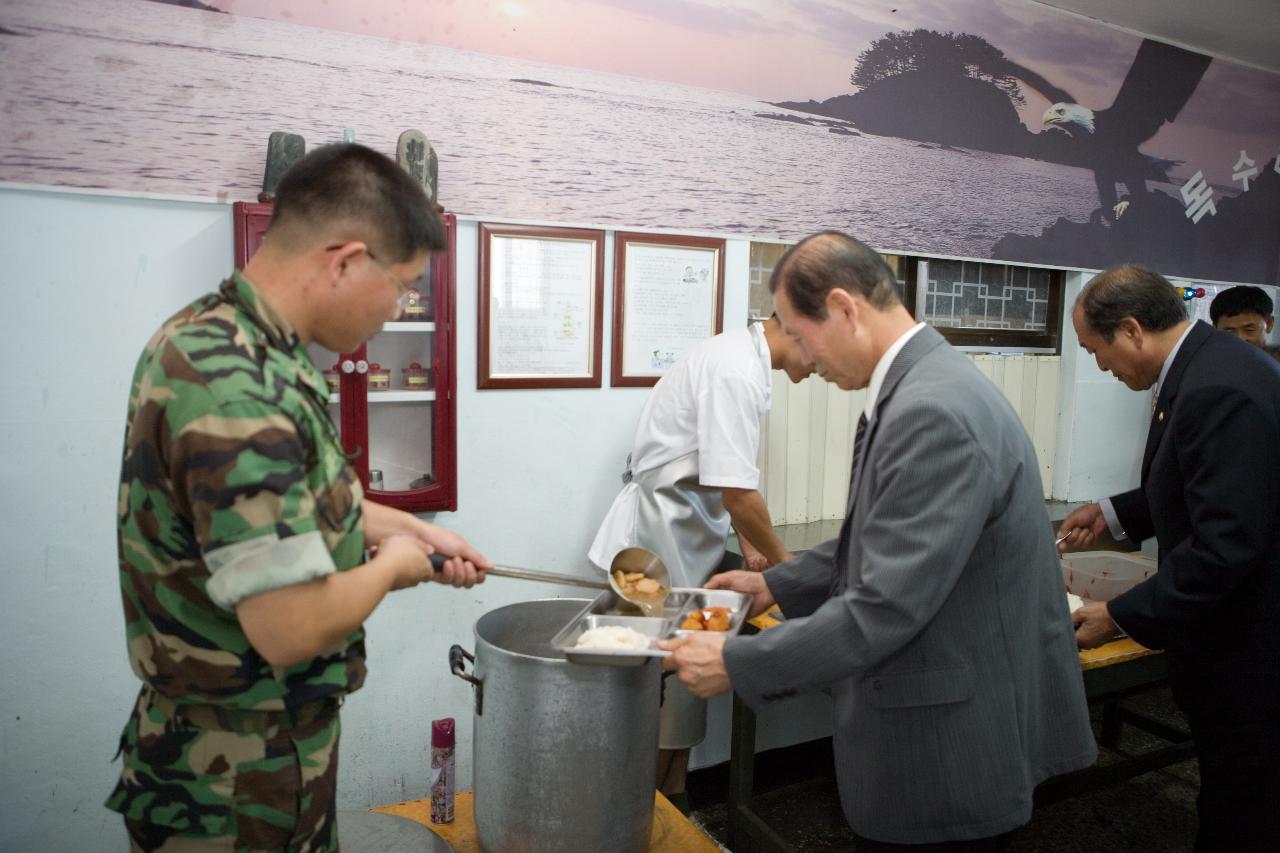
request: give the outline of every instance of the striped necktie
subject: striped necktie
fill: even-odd
[[[853,500],[853,484],[860,454],[864,440],[868,422],[865,410],[858,419],[854,440],[849,481],[849,492],[846,500],[847,505]]]
[[[850,473],[849,496],[847,502],[847,514],[840,535],[840,539],[835,555],[829,597],[834,597],[839,594],[844,567],[848,553],[848,531],[853,513],[853,497],[854,477],[863,445],[868,422],[865,412],[859,418],[855,434]]]

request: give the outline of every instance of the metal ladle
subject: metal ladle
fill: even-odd
[[[611,562],[609,573],[609,585],[617,595],[638,608],[647,616],[660,616],[666,599],[670,591],[670,580],[669,571],[663,562],[653,553],[637,546],[623,549],[616,554]],[[618,584],[615,572],[627,573],[641,572],[647,579],[655,580],[659,586],[659,592],[652,595],[627,595]]]
[[[619,552],[612,561],[608,582],[571,575],[496,565],[484,572],[488,575],[591,588],[603,590],[612,589],[617,595],[649,615],[656,600],[657,613],[661,613],[662,604],[670,587],[668,569],[654,554],[642,548],[627,548]],[[661,598],[628,596],[618,587],[613,573],[616,569],[625,572],[643,572],[646,577],[656,580],[662,591]],[[450,557],[436,552],[430,559],[434,569],[439,571]]]
[[[486,575],[490,575],[558,584],[578,586],[602,590],[611,589],[610,584],[603,581],[595,580],[578,576],[532,570],[520,568],[499,566],[495,566],[484,571]],[[439,553],[433,553],[430,558],[433,569],[439,571],[450,557]]]

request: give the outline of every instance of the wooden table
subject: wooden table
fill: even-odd
[[[430,797],[379,807],[371,811],[404,817],[426,826],[450,844],[456,853],[482,853],[477,836],[474,814],[473,791],[462,791],[455,795],[454,821],[446,824],[434,824],[430,822]],[[649,846],[650,853],[720,853],[721,848],[696,827],[660,793],[655,791],[655,808],[653,832]]]
[[[1103,766],[1097,765],[1047,780],[1035,790],[1035,804],[1044,805],[1088,791],[1110,786],[1142,774],[1194,757],[1194,745],[1188,732],[1121,705],[1121,700],[1131,694],[1163,686],[1167,683],[1167,663],[1163,654],[1143,647],[1131,639],[1123,638],[1094,649],[1079,652],[1086,694],[1089,702],[1103,707],[1099,743],[1111,750],[1116,750],[1122,726],[1128,724],[1167,741],[1168,745],[1136,756],[1126,757]]]
[[[1123,724],[1130,724],[1170,741],[1170,745],[1136,757],[1122,759],[1103,767],[1095,766],[1046,781],[1035,790],[1036,805],[1058,801],[1086,790],[1101,788],[1194,756],[1190,734],[1120,706],[1120,700],[1133,693],[1164,685],[1168,674],[1164,655],[1125,638],[1079,653],[1086,694],[1090,704],[1101,704],[1104,712],[1099,742],[1114,750]],[[758,850],[770,853],[793,853],[794,848],[765,822],[751,807],[753,792],[756,715],[735,693],[733,697],[728,805],[728,847],[736,853]],[[778,609],[776,605],[748,623],[754,630],[765,630],[781,623],[770,614]]]

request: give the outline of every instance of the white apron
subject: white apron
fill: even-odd
[[[633,475],[629,466],[623,475],[624,486],[604,519],[588,554],[593,563],[606,572],[616,552],[628,547],[642,547],[655,553],[669,569],[672,587],[700,587],[722,559],[731,521],[723,505],[721,488],[699,485],[696,450],[652,470]],[[669,750],[689,749],[704,740],[706,732],[706,702],[698,699],[675,677],[664,679],[664,700],[660,711],[659,748]]]
[[[642,547],[655,553],[669,569],[672,587],[699,587],[721,561],[730,528],[730,517],[724,507],[721,488],[703,486],[698,483],[697,456],[696,450],[649,471],[632,474],[629,465],[623,476],[624,486],[601,524],[588,555],[596,566],[606,571],[615,555],[625,547]]]

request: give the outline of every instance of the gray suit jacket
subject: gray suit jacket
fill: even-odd
[[[1034,450],[1016,414],[993,384],[928,326],[909,340],[889,369],[852,480],[852,508],[839,538],[765,572],[766,581],[787,620],[760,635],[730,638],[725,647],[726,664],[736,691],[756,709],[805,689],[831,684],[835,700],[835,758],[844,813],[858,835],[887,842],[920,843],[987,837],[1010,830],[1030,820],[1033,787],[1047,777],[1090,765],[1096,758],[1075,641]]]

